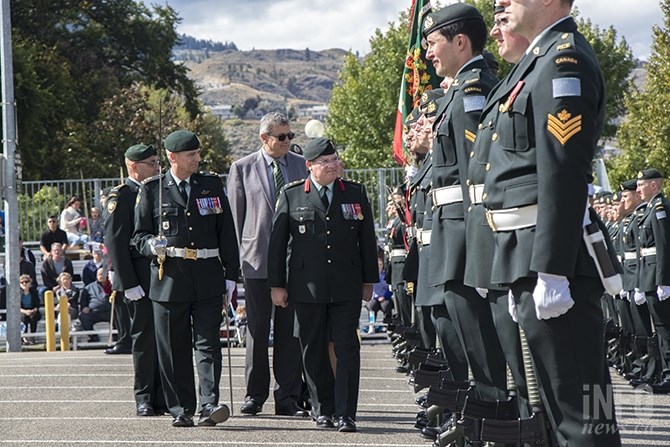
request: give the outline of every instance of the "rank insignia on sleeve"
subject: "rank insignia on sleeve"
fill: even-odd
[[[476,138],[476,134],[466,129],[465,132],[465,138],[469,141],[473,143],[474,143]]]
[[[563,147],[567,141],[582,130],[582,115],[579,115],[573,118],[571,114],[566,110],[564,109],[556,116],[549,114],[548,117],[548,121],[547,130],[556,137]]]
[[[116,202],[114,201],[112,201],[107,204],[107,212],[110,214],[112,214],[116,208]]]

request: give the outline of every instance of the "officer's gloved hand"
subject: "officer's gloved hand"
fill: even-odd
[[[512,292],[511,289],[508,292],[508,311],[510,315],[515,323],[518,323],[517,308],[517,306]]]
[[[153,254],[160,257],[164,257],[166,255],[167,241],[166,237],[152,237],[148,242],[150,248],[152,253]]]
[[[475,289],[480,296],[485,299],[486,298],[488,293],[488,289],[487,288],[483,288],[477,287]]]
[[[557,317],[563,315],[574,305],[574,301],[571,296],[567,277],[563,276],[544,273],[538,273],[538,279],[537,284],[533,292],[533,296],[535,303],[536,315],[538,319],[548,319]]]
[[[619,295],[622,299],[629,300],[629,292],[626,290],[621,290],[619,293]]]
[[[646,303],[646,297],[644,292],[640,291],[640,289],[636,288],[635,287],[634,296],[634,300],[637,305],[641,305],[645,303]]]
[[[662,286],[662,285],[657,287],[657,295],[660,301],[663,301],[669,297],[670,297],[670,286]]]
[[[132,288],[124,291],[125,297],[132,301],[137,301],[144,297],[145,293],[143,289],[140,285],[137,286]]]

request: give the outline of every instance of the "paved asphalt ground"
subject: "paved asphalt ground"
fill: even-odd
[[[275,417],[272,400],[265,404],[262,413],[255,417],[240,416],[238,410],[244,396],[244,348],[232,348],[232,362],[234,417],[216,427],[202,428],[172,428],[170,416],[144,418],[134,416],[132,361],[129,355],[110,356],[97,349],[49,353],[38,351],[0,354],[0,446],[185,446],[221,445],[234,446],[386,446],[390,447],[427,446],[413,427],[417,407],[414,403],[415,396],[407,384],[407,378],[394,372],[395,363],[387,343],[364,344],[362,350],[362,369],[357,434],[318,430],[310,418]],[[615,375],[615,398],[625,446],[670,445],[670,397],[649,395],[631,388]],[[222,402],[230,404],[226,351],[224,347],[224,371],[221,394]]]

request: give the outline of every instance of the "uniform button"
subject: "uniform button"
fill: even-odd
[[[492,121],[493,120],[489,121],[488,125],[489,127],[492,126]]]
[[[490,171],[491,167],[491,165],[492,164],[488,163],[486,165],[486,170],[487,172]]]
[[[496,133],[495,132],[492,136],[492,141],[496,141],[498,137],[498,134]]]
[[[193,246],[196,244],[193,242],[191,242],[190,245]]]
[[[481,122],[478,126],[479,131],[480,130],[484,128],[483,124]]]
[[[326,219],[328,222],[330,219],[330,217],[327,216]]]
[[[326,231],[327,236],[328,235],[332,234],[331,233],[330,230]]]
[[[487,193],[483,193],[482,195],[482,199],[485,200],[487,199]]]
[[[331,249],[331,245],[327,245],[327,249]]]
[[[192,231],[194,229],[191,227],[189,227],[189,231]]]
[[[540,54],[540,49],[539,47],[535,47],[533,50],[533,54],[537,56],[538,55]]]
[[[474,150],[473,152],[472,150],[470,153],[470,158],[474,158],[475,154]]]
[[[472,206],[468,207],[468,212],[471,212],[472,207],[470,207]]]
[[[469,179],[466,180],[466,185],[469,186],[471,185],[471,180]]]
[[[188,212],[185,214],[190,217],[192,215],[190,214],[192,213]]]
[[[329,263],[329,264],[333,262],[329,259],[328,260],[327,262]]]

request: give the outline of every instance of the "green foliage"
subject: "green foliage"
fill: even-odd
[[[19,221],[21,224],[21,234],[24,241],[32,241],[39,240],[41,234],[45,229],[46,221],[45,217],[52,215],[59,216],[61,210],[57,204],[66,203],[66,197],[61,195],[56,187],[45,186],[31,197],[20,193],[18,197]],[[41,223],[44,227],[34,227],[29,224],[37,222]]]
[[[344,64],[339,73],[340,83],[333,88],[326,128],[326,133],[340,145],[346,147],[343,157],[348,168],[369,168],[394,166],[392,148],[396,109],[407,43],[409,38],[407,26],[407,17],[403,14],[400,19],[400,24],[391,23],[388,30],[384,35],[378,28],[370,41],[371,53],[362,61],[350,53],[345,56]]]
[[[655,167],[666,175],[670,175],[670,122],[666,119],[670,114],[670,58],[670,0],[662,0],[661,6],[664,16],[663,26],[654,26],[653,31],[652,53],[646,67],[647,77],[643,91],[634,91],[625,96],[625,105],[628,111],[626,119],[620,126],[617,135],[622,154],[611,163],[612,170],[610,174],[611,180],[617,182],[633,178],[638,170]]]

